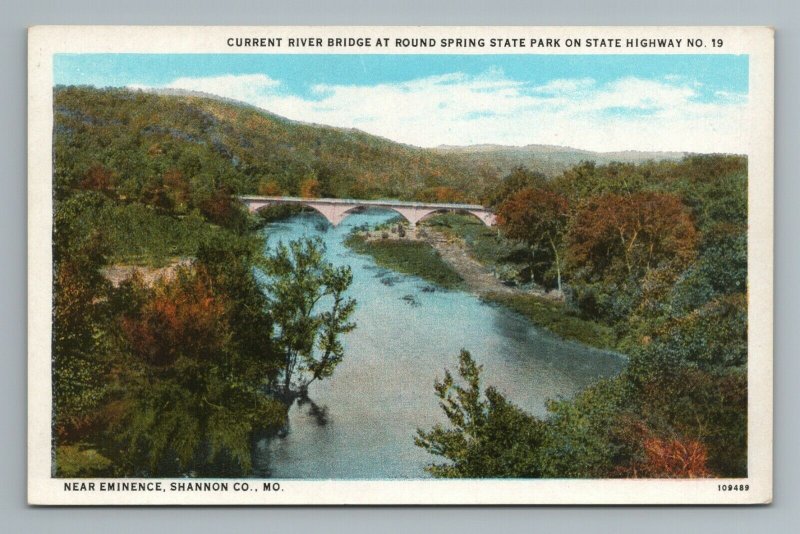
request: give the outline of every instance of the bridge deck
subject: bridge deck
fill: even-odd
[[[446,203],[432,203],[389,200],[342,199],[328,198],[275,197],[265,196],[246,195],[237,197],[243,201],[269,201],[289,203],[318,203],[349,206],[371,206],[404,207],[423,209],[443,209],[472,210],[489,211],[484,206],[478,205]]]

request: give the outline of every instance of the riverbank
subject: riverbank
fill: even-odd
[[[424,241],[413,239],[397,238],[375,239],[364,233],[355,233],[348,237],[345,242],[347,246],[356,252],[371,256],[377,265],[402,273],[419,277],[447,289],[468,289],[468,285],[460,274],[444,261],[437,250]]]
[[[446,215],[430,224],[414,228],[400,227],[396,224],[386,225],[373,229],[358,229],[347,239],[346,245],[355,251],[372,256],[378,265],[427,280],[448,289],[459,289],[473,293],[484,301],[508,308],[525,317],[535,325],[564,338],[602,349],[615,348],[613,330],[608,326],[578,317],[570,313],[557,292],[511,286],[499,279],[494,273],[500,253],[499,248],[508,246],[481,227],[459,220],[458,216]]]

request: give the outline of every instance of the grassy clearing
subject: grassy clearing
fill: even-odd
[[[484,300],[502,305],[526,317],[534,324],[542,327],[566,339],[574,340],[587,345],[603,349],[615,349],[615,337],[612,328],[596,322],[583,319],[569,314],[563,304],[550,301],[534,295],[518,295],[495,293],[491,293],[483,296]]]
[[[355,234],[349,237],[346,244],[358,253],[367,254],[373,257],[376,263],[382,267],[394,270],[402,273],[416,276],[445,288],[452,289],[459,289],[464,287],[464,283],[461,277],[442,259],[437,251],[427,243],[416,241],[404,241],[392,239],[388,239],[377,241],[368,241],[362,237]]]
[[[477,260],[487,266],[494,266],[514,261],[515,257],[526,254],[524,247],[511,242],[500,235],[497,229],[488,227],[474,217],[467,215],[455,213],[447,213],[434,216],[428,219],[425,224],[448,235],[454,236],[464,240],[472,256]]]
[[[216,237],[229,234],[228,230],[207,222],[199,212],[179,216],[160,212],[148,206],[138,203],[122,204],[109,201],[91,202],[78,200],[66,200],[63,211],[70,214],[69,226],[64,230],[80,236],[97,235],[104,243],[107,255],[106,263],[110,265],[119,264],[158,268],[173,264],[177,259],[195,256],[201,243]]]
[[[158,267],[168,265],[177,257],[194,256],[201,241],[207,237],[222,230],[205,222],[199,214],[180,217],[158,214],[144,206],[137,205],[110,206],[100,214],[98,221],[112,252],[109,262]]]

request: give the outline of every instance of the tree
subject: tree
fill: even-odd
[[[269,180],[263,180],[259,183],[258,192],[260,195],[267,196],[282,196],[282,190],[280,184],[274,179]]]
[[[103,379],[106,365],[104,359],[105,329],[103,323],[104,304],[109,285],[99,271],[109,255],[108,241],[100,229],[93,227],[91,215],[102,213],[106,200],[97,192],[80,192],[67,199],[56,201],[54,216],[54,248],[52,361],[53,377],[54,422],[56,432],[62,441],[68,441],[68,435],[87,425],[94,415],[106,392]]]
[[[98,191],[107,195],[112,195],[115,188],[115,179],[113,173],[101,164],[96,164],[88,169],[84,178],[81,182],[81,188]]]
[[[274,386],[280,396],[289,404],[297,397],[306,395],[308,386],[314,381],[330,377],[345,354],[339,336],[353,330],[356,324],[348,321],[355,308],[356,301],[344,295],[352,282],[352,273],[349,267],[336,267],[324,259],[324,246],[321,240],[305,238],[290,242],[288,246],[280,242],[275,251],[264,258],[261,265],[269,280],[265,284],[270,316],[274,324],[274,342],[276,349],[282,356],[282,363],[278,378]]]
[[[308,177],[300,182],[299,189],[299,196],[303,198],[316,198],[320,196],[320,182],[316,178],[312,177]]]
[[[707,452],[705,446],[700,442],[695,440],[665,439],[654,437],[650,437],[644,440],[643,446],[646,456],[646,461],[639,465],[635,466],[634,476],[652,478],[704,478],[713,476],[707,466]]]
[[[545,423],[516,407],[492,387],[485,389],[485,399],[481,396],[480,377],[482,367],[476,364],[468,351],[462,349],[459,359],[459,374],[466,383],[465,387],[456,383],[449,371],[445,371],[444,379],[435,383],[436,396],[440,399],[440,404],[452,426],[448,429],[438,423],[428,432],[418,429],[415,444],[433,454],[448,459],[449,463],[428,465],[425,469],[436,477],[444,478],[477,477],[541,477],[538,458],[538,450],[544,439]]]
[[[189,202],[190,194],[190,188],[189,183],[182,172],[179,169],[173,168],[163,174],[163,184],[166,191],[170,198],[169,205],[173,206],[176,212],[186,212]]]
[[[573,219],[568,232],[568,258],[575,268],[585,267],[593,275],[604,277],[627,277],[632,275],[639,279],[646,271],[663,263],[672,263],[677,271],[683,269],[695,256],[698,236],[691,216],[678,197],[664,193],[641,192],[627,196],[608,194],[593,198],[580,208]]]
[[[187,357],[196,360],[213,359],[215,354],[222,350],[230,334],[225,315],[230,304],[224,297],[213,292],[211,280],[204,271],[192,272],[183,267],[177,274],[179,279],[175,282],[162,280],[153,287],[152,294],[140,311],[138,317],[125,317],[121,323],[134,353],[142,360],[154,366],[173,365],[179,357]]]
[[[588,199],[581,204],[570,219],[565,237],[565,265],[577,303],[585,313],[617,321],[629,318],[632,311],[642,304],[646,310],[658,310],[657,302],[663,301],[671,285],[696,257],[698,236],[691,214],[678,197],[669,193],[640,192],[628,195],[610,193]]]
[[[132,303],[130,312],[120,318],[123,342],[128,349],[115,372],[120,384],[117,398],[107,406],[104,414],[123,457],[123,473],[130,474],[146,469],[149,474],[165,473],[182,474],[191,468],[202,473],[214,459],[230,461],[230,475],[248,473],[251,468],[251,438],[256,431],[285,424],[286,406],[264,394],[264,365],[257,356],[241,348],[236,330],[242,327],[237,321],[237,304],[223,291],[227,284],[211,275],[203,266],[178,268],[173,278],[161,278],[151,289],[137,279],[122,285],[118,300]]]
[[[497,206],[516,192],[526,188],[538,188],[545,187],[547,183],[547,179],[542,173],[529,170],[522,166],[514,169],[510,174],[503,178],[501,182],[488,193],[485,200],[488,205],[493,207]]]
[[[499,205],[497,212],[498,224],[507,237],[525,242],[531,250],[532,261],[537,250],[545,249],[553,253],[553,265],[556,267],[558,291],[562,290],[561,272],[562,268],[560,251],[568,214],[568,204],[566,198],[557,193],[539,188],[526,187],[512,194]]]

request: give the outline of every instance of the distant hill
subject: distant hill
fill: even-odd
[[[517,167],[523,166],[552,177],[559,174],[568,168],[584,161],[593,161],[600,165],[613,162],[636,163],[653,160],[679,160],[688,154],[683,152],[646,152],[632,151],[610,152],[595,152],[567,147],[544,145],[509,146],[499,145],[482,145],[458,146],[442,145],[431,150],[437,153],[453,157],[463,164],[476,168],[484,176],[498,175],[504,176]]]
[[[200,194],[202,190],[295,195],[302,194],[302,187],[311,188],[317,196],[458,201],[477,201],[507,173],[519,165],[553,176],[582,161],[591,160],[601,164],[613,161],[639,162],[650,159],[680,159],[684,154],[631,152],[597,153],[569,148],[534,145],[519,147],[486,145],[425,149],[399,143],[356,130],[293,121],[252,106],[210,95],[184,91],[146,91],[131,89],[103,89],[69,86],[54,88],[54,124],[57,187],[71,188],[98,178],[98,165],[110,173],[114,189],[125,198],[141,198],[169,194],[180,202],[181,188]]]

